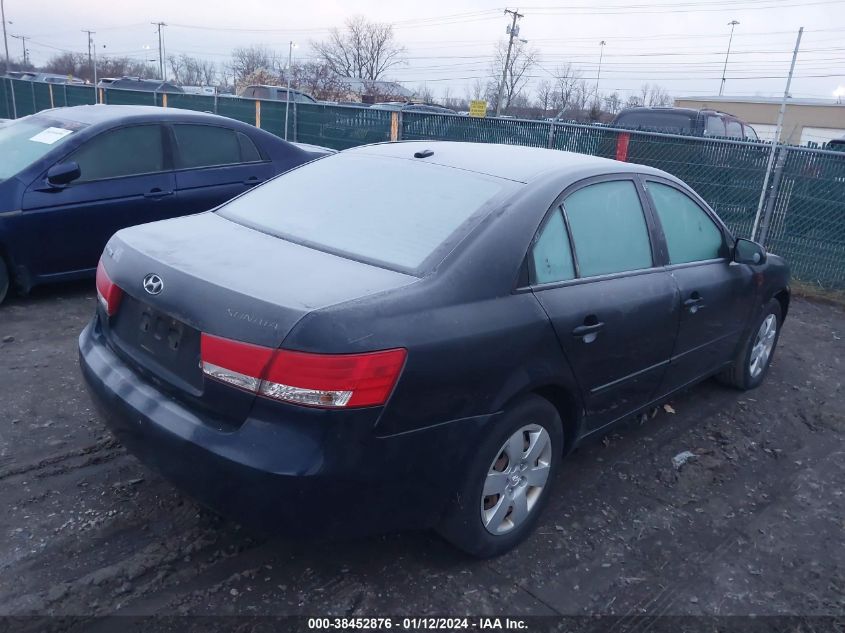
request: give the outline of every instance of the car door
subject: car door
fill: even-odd
[[[107,241],[114,233],[122,228],[168,217],[175,202],[175,181],[166,150],[166,140],[163,127],[156,124],[141,124],[107,130],[89,140],[60,162],[75,161],[79,165],[81,177],[62,188],[45,188],[43,178],[37,179],[24,194],[22,206],[23,216],[22,226],[41,246],[41,257],[35,259],[31,273],[37,275],[51,275],[79,271],[94,268]]]
[[[649,177],[642,180],[660,230],[658,234],[666,249],[667,271],[674,281],[680,295],[681,308],[679,329],[668,372],[661,388],[661,393],[668,393],[715,372],[732,359],[741,334],[750,312],[754,279],[750,267],[733,262],[731,256],[731,239],[724,228],[697,198],[683,187],[672,181]]]
[[[180,209],[185,214],[205,211],[214,208],[275,175],[273,163],[263,158],[255,143],[243,132],[215,125],[177,123],[172,125],[174,139],[176,171],[176,186]]]
[[[548,215],[535,240],[529,258],[530,275],[533,292],[549,316],[561,347],[578,381],[586,407],[588,427],[592,430],[602,427],[649,403],[662,380],[673,348],[679,318],[677,289],[652,246],[651,223],[648,210],[642,202],[642,193],[632,177],[591,179],[568,191]]]

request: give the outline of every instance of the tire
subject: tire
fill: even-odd
[[[0,304],[1,306],[7,295],[10,285],[10,275],[4,259],[0,255]]]
[[[498,556],[515,547],[531,533],[548,500],[564,448],[564,439],[562,423],[556,408],[544,398],[532,394],[508,406],[471,458],[462,483],[437,530],[447,541],[472,556],[483,558]],[[483,497],[486,484],[489,491],[502,490]]]
[[[780,303],[775,299],[771,299],[763,308],[755,320],[732,365],[724,370],[717,378],[721,383],[744,391],[756,388],[762,384],[769,370],[778,343],[782,322],[782,309]],[[757,355],[760,348],[756,346],[762,342],[760,336],[768,339],[770,345],[764,358]],[[770,329],[775,328],[774,332]]]

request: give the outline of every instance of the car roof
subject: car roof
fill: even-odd
[[[93,125],[120,120],[130,121],[141,119],[146,121],[158,119],[162,120],[185,119],[192,119],[208,121],[223,119],[230,122],[235,126],[242,125],[237,121],[209,113],[173,108],[166,108],[155,106],[123,105],[84,105],[80,106],[64,107],[43,111],[39,114],[50,115],[84,124]]]
[[[597,175],[620,173],[640,173],[658,175],[677,180],[668,174],[650,167],[582,154],[542,148],[497,144],[441,141],[404,141],[361,146],[346,150],[342,154],[361,154],[418,160],[449,167],[457,168],[524,183],[532,182],[550,174],[568,173],[579,179]],[[430,157],[415,159],[414,153],[429,150],[434,153]]]

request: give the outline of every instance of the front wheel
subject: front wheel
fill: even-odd
[[[485,558],[499,555],[511,549],[528,536],[533,529],[546,503],[563,450],[563,433],[561,420],[555,407],[545,399],[532,394],[508,407],[491,432],[482,442],[469,464],[462,486],[438,529],[439,533],[457,547],[474,556]]]
[[[776,299],[772,299],[766,304],[754,323],[746,340],[737,355],[732,366],[719,375],[720,382],[742,390],[749,390],[758,387],[763,381],[769,369],[778,342],[782,320],[782,312],[781,305]]]

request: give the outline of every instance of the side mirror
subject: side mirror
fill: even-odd
[[[81,177],[81,171],[79,165],[74,161],[63,163],[55,165],[48,170],[46,178],[49,185],[60,188],[65,186],[77,179]]]
[[[763,246],[750,240],[740,238],[736,240],[734,248],[734,261],[744,264],[753,265],[760,265],[765,263],[767,255],[766,251]]]

